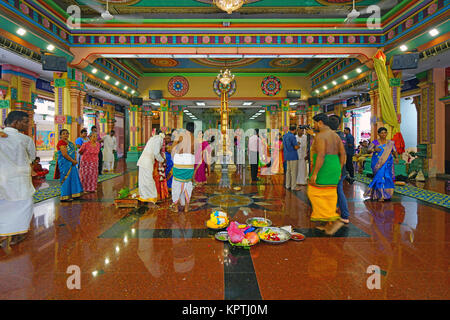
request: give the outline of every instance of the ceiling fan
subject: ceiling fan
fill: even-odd
[[[373,11],[369,11],[370,6],[360,11],[356,10],[355,4],[355,0],[353,0],[353,7],[352,11],[348,13],[346,18],[344,21],[345,24],[349,24],[351,23],[362,14],[368,14],[373,13]],[[379,4],[375,4],[380,10],[380,14],[382,10],[387,10],[392,8],[396,6],[398,2],[398,0],[383,0],[378,3]]]
[[[347,24],[351,23],[354,20],[359,17],[361,13],[360,12],[356,10],[355,5],[355,0],[353,0],[353,8],[351,12],[349,12],[345,20],[343,21]]]
[[[101,17],[105,20],[110,20],[114,19],[114,17],[109,11],[108,3],[109,5],[109,0],[107,0],[106,3],[106,9],[105,11],[101,13]]]

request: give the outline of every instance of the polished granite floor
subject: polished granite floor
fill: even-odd
[[[358,182],[344,186],[349,203],[351,223],[330,238],[315,229],[309,218],[311,209],[306,196],[306,188],[295,192],[283,188],[283,176],[265,176],[257,185],[250,184],[248,172],[230,175],[231,186],[241,186],[241,191],[224,188],[220,182],[220,172],[210,176],[208,185],[195,187],[191,213],[174,213],[167,210],[169,202],[161,203],[159,210],[140,207],[136,209],[116,209],[113,203],[116,194],[124,186],[133,187],[137,181],[137,170],[121,161],[117,169],[125,174],[101,183],[97,192],[72,203],[61,203],[55,198],[35,204],[31,230],[26,240],[15,246],[10,254],[0,250],[0,299],[161,299],[228,300],[241,299],[252,300],[345,299],[450,299],[450,212],[442,207],[427,204],[406,196],[396,195],[390,203],[364,202],[362,196],[367,186]],[[204,226],[210,212],[221,206],[235,220],[242,223],[249,217],[266,215],[277,226],[289,225],[308,236],[304,242],[289,241],[280,245],[261,243],[248,250],[232,247],[213,238],[214,233]],[[69,289],[67,284],[73,274],[66,272],[70,266],[77,266],[81,272],[80,289]],[[367,283],[374,275],[380,278],[380,288],[369,289]],[[371,264],[380,267],[376,275],[366,273]]]

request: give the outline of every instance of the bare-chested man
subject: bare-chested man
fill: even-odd
[[[328,115],[321,113],[313,117],[314,123],[314,128],[317,133],[311,148],[312,162],[312,167],[308,187],[308,196],[311,202],[313,211],[311,217],[311,221],[329,222],[327,226],[323,228],[327,234],[333,234],[344,224],[339,221],[339,214],[336,213],[337,195],[337,186],[339,182],[342,168],[345,163],[346,157],[345,149],[340,138],[328,125]]]
[[[195,157],[194,156],[194,125],[193,121],[186,124],[186,131],[180,132],[172,146],[173,168],[172,197],[173,202],[172,207],[173,211],[178,212],[178,204],[184,205],[184,212],[189,212],[189,204],[193,188],[192,180],[194,172]]]

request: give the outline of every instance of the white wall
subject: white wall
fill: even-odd
[[[418,133],[417,122],[417,111],[412,98],[401,98],[400,104],[401,108],[400,110],[401,114],[401,123],[400,127],[401,133],[405,142],[405,149],[411,147],[417,147],[417,137]]]

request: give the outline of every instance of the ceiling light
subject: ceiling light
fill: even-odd
[[[220,9],[227,12],[229,14],[230,14],[234,11],[238,10],[239,9],[243,6],[246,1],[247,0],[213,0],[213,3]]]
[[[434,37],[438,35],[439,33],[439,31],[435,28],[431,30],[430,29],[429,34],[433,37]]]
[[[327,86],[323,86],[323,89],[326,90],[328,89]]]
[[[408,47],[406,45],[402,45],[401,47],[400,45],[400,50],[403,51],[403,52],[408,50]]]
[[[173,55],[169,54],[137,54],[136,57],[141,58],[173,58]]]
[[[245,106],[249,106],[253,104],[253,102],[244,102],[243,105]]]
[[[25,29],[21,28],[20,27],[17,31],[17,35],[18,34],[21,36],[25,35],[27,31]]]
[[[315,57],[315,55],[280,55],[280,58],[311,58]]]
[[[349,76],[345,75],[342,77],[346,80],[349,78],[347,77]]]
[[[337,85],[337,82],[335,81],[331,82],[334,84],[332,85]]]
[[[134,54],[102,54],[102,57],[107,58],[135,58],[138,56]]]
[[[239,55],[225,54],[211,54],[207,56],[210,58],[243,58],[243,55]]]
[[[121,83],[118,81],[116,81],[115,84],[117,86]]]
[[[332,55],[314,55],[314,58],[347,58],[351,56],[348,54],[334,54]]]
[[[93,74],[97,73],[98,70],[95,68],[92,70],[92,73],[95,73]]]
[[[134,94],[135,92],[135,90],[132,90],[131,93]]]
[[[155,106],[160,106],[160,103],[158,102],[151,102],[151,104],[153,104]]]
[[[258,112],[263,113],[265,113],[266,110],[264,109],[262,109]]]
[[[242,58],[277,58],[280,56],[278,55],[255,55],[247,54],[242,56],[244,57]]]
[[[128,88],[128,86],[126,86],[125,85],[124,90],[127,90]]]
[[[318,89],[314,91],[317,93],[317,95],[320,91]]]
[[[52,51],[55,49],[55,46],[51,44],[50,43],[47,47],[47,50]]]
[[[199,106],[206,106],[206,103],[204,102],[196,102],[196,105]]]
[[[111,79],[110,78],[109,74],[108,76],[107,74],[104,79],[107,80]]]
[[[199,59],[203,59],[208,57],[208,55],[204,54],[205,55],[199,54],[180,54],[178,54],[173,55],[173,58],[186,58],[191,59],[189,58]]]
[[[358,68],[355,70],[359,73],[361,73],[363,71],[359,68]]]
[[[289,103],[291,106],[296,105],[299,103],[297,102],[291,102]]]
[[[190,111],[186,109],[184,110],[183,111],[183,112],[188,113]]]

